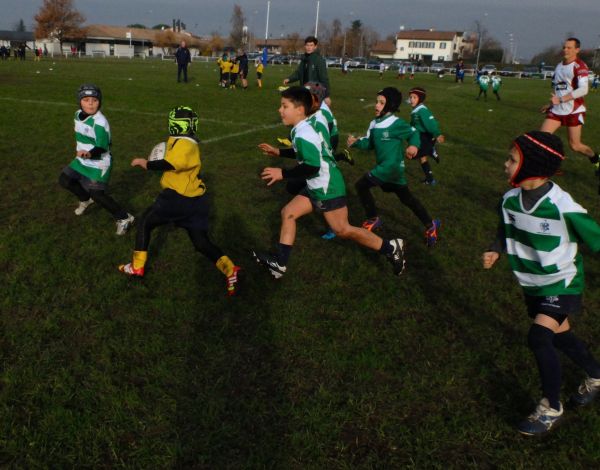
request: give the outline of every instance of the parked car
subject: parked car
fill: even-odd
[[[368,69],[375,70],[379,70],[381,62],[383,62],[380,60],[372,59],[367,62],[366,67]],[[384,63],[385,69],[383,70],[387,70],[390,68],[390,64],[386,63]]]
[[[539,72],[539,68],[534,66],[529,66],[531,67],[526,67],[522,70],[521,75],[522,78],[541,78],[541,73]]]
[[[504,76],[511,76],[515,74],[515,71],[513,67],[505,67],[499,71],[499,75]]]
[[[497,71],[496,66],[491,64],[487,64],[489,65],[484,65],[481,70],[482,72],[486,72],[489,74],[490,74]]]
[[[327,67],[341,67],[341,63],[342,59],[339,57],[326,57],[325,60]]]
[[[445,68],[443,63],[433,63],[430,68],[430,71],[433,73],[438,73],[443,72]]]
[[[364,57],[355,57],[350,60],[350,62],[349,66],[352,68],[364,68],[366,65],[366,58]]]

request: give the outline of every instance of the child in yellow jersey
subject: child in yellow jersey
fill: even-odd
[[[239,288],[239,269],[228,256],[224,255],[221,249],[212,243],[208,236],[209,210],[209,203],[205,196],[206,186],[199,176],[201,165],[199,145],[195,136],[198,118],[197,114],[189,107],[179,106],[169,113],[169,128],[170,136],[166,144],[164,159],[150,161],[144,158],[134,158],[130,166],[138,166],[147,170],[164,171],[160,182],[163,189],[154,202],[144,213],[138,226],[132,262],[119,266],[120,271],[131,276],[144,277],[151,232],[155,227],[173,222],[176,226],[186,229],[194,247],[212,261],[227,278],[227,294],[231,296],[236,294]]]
[[[221,85],[225,88],[229,86],[230,76],[231,71],[232,67],[232,63],[229,57],[228,56],[224,56],[222,63],[221,61],[222,78]]]
[[[231,63],[232,63],[231,67],[230,76],[230,86],[231,90],[236,88],[236,84],[239,72],[239,64],[237,60],[237,58],[233,58]]]
[[[255,66],[256,68],[257,80],[257,84],[259,88],[262,88],[262,76],[264,69],[264,65],[261,59],[260,61],[257,61]]]

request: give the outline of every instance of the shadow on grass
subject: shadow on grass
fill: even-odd
[[[274,346],[268,292],[273,290],[273,280],[249,259],[240,258],[236,254],[236,260],[244,269],[245,282],[238,297],[198,303],[198,317],[193,327],[196,340],[186,358],[188,375],[177,399],[179,413],[177,420],[180,450],[176,467],[188,468],[241,468],[249,466],[274,466],[285,452],[286,446],[282,439],[287,433],[286,421],[283,410],[287,401],[282,386],[282,368]],[[245,221],[236,215],[222,221],[228,230],[240,234],[248,233]],[[244,246],[256,246],[258,241],[243,239]],[[202,285],[201,280],[196,280],[197,285]]]

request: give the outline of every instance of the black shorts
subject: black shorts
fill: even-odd
[[[421,144],[419,150],[417,154],[417,158],[438,156],[435,147],[435,139],[433,139],[432,135],[428,133],[421,133],[420,136]]]
[[[257,79],[261,79],[262,78],[262,74],[261,72],[257,72]]]
[[[182,196],[171,190],[163,190],[156,199],[152,207],[154,213],[166,222],[172,222],[178,227],[208,231],[209,226],[209,217],[210,203],[207,196],[189,197]]]
[[[68,166],[63,169],[62,173],[66,175],[72,180],[77,181],[87,192],[94,191],[107,191],[107,183],[97,181],[89,178],[85,176]]]
[[[308,192],[308,188],[305,186],[298,194],[309,198],[314,210],[320,212],[328,212],[342,208],[347,206],[346,196],[343,196],[325,200],[319,200],[311,198]]]
[[[537,314],[544,314],[554,319],[560,324],[570,315],[576,314],[580,312],[582,307],[582,295],[537,296],[525,295],[525,300],[530,318],[535,318]]]

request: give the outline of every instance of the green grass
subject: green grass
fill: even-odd
[[[397,81],[393,72],[380,81],[377,73],[331,71],[334,109],[342,135],[366,132],[376,91],[385,85],[426,87],[429,105],[440,122],[448,143],[439,147],[443,163],[432,167],[441,184],[429,188],[417,182],[423,177],[417,162],[407,162],[410,187],[432,214],[443,219],[442,241],[432,251],[423,246],[420,222],[390,194],[375,193],[385,224],[383,236],[401,235],[407,241],[408,269],[397,279],[383,258],[348,242],[320,240],[325,225],[318,214],[301,220],[287,276],[275,283],[249,256],[252,249],[269,249],[277,239],[280,209],[288,199],[283,183],[267,189],[258,176],[263,167],[276,162],[260,154],[255,145],[288,135],[278,123],[278,87],[289,67],[268,67],[262,90],[219,90],[215,65],[192,64],[190,85],[175,84],[176,67],[171,62],[108,60],[0,62],[0,186],[0,310],[0,467],[255,468],[589,468],[600,460],[600,409],[569,410],[566,423],[545,439],[526,439],[516,434],[514,425],[539,399],[539,381],[533,358],[525,343],[529,323],[518,286],[503,258],[491,272],[481,270],[480,256],[495,234],[497,202],[507,187],[503,164],[509,143],[519,133],[540,127],[542,116],[536,112],[550,94],[548,81],[505,79],[501,101],[476,102],[477,89],[471,82],[457,87],[451,78],[418,75],[414,81]],[[97,207],[80,218],[73,215],[76,199],[57,185],[58,174],[73,156],[72,116],[76,108],[75,90],[84,81],[101,85],[105,98],[103,108],[113,130],[115,166],[111,182],[112,195],[138,216],[159,192],[158,176],[128,166],[132,156],[144,155],[166,136],[166,115],[173,105],[188,104],[199,110],[203,171],[213,203],[211,237],[247,272],[243,295],[226,299],[223,276],[195,251],[183,230],[165,228],[154,231],[146,279],[137,283],[119,274],[115,267],[130,258],[135,233],[116,238],[111,217]],[[600,273],[599,260],[583,247],[588,280],[585,311],[573,322],[578,333],[600,357],[600,295],[594,281]],[[595,216],[599,215],[598,183],[584,157],[570,153],[558,182]],[[350,221],[359,224],[364,216],[352,184],[373,165],[373,154],[353,152],[358,164],[342,167],[349,187]],[[583,140],[598,148],[600,95],[591,94]],[[575,390],[583,375],[564,359],[564,397]],[[409,109],[405,103],[398,114],[408,119]]]

